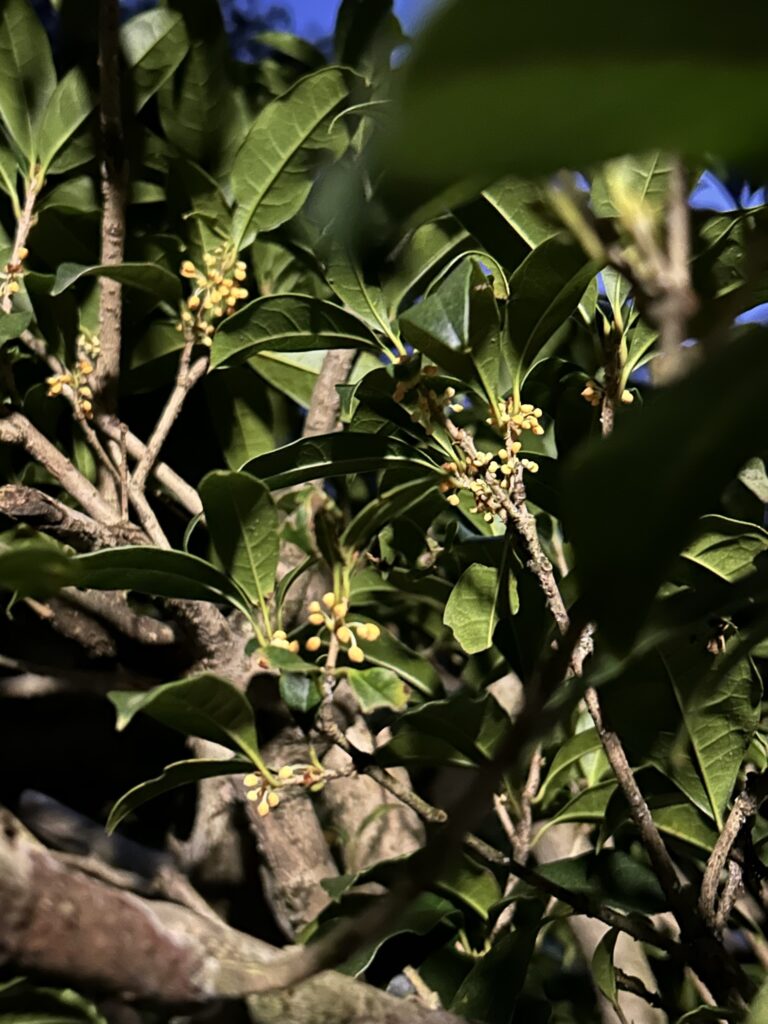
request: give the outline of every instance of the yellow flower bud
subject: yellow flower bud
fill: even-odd
[[[316,652],[322,646],[322,642],[319,636],[312,636],[307,639],[305,646],[306,650],[310,652]]]
[[[18,251],[18,259],[22,261],[26,259],[29,254],[29,249],[25,246],[21,246]]]
[[[333,607],[336,602],[336,595],[332,592],[326,592],[322,597],[322,603],[329,609]]]
[[[268,814],[270,810],[270,806],[268,801],[265,797],[257,806],[257,812],[259,816],[264,817]]]
[[[184,260],[181,265],[181,275],[186,278],[194,278],[197,273],[196,267],[194,265],[190,260]]]
[[[343,600],[333,606],[333,613],[336,618],[343,619],[347,614],[349,609],[348,602]]]
[[[246,799],[250,801],[254,802],[261,799],[261,790],[253,789],[246,792]]]
[[[340,626],[336,631],[336,636],[339,641],[344,644],[349,644],[352,640],[352,631],[346,626]]]
[[[455,507],[460,504],[460,499],[458,495],[454,493],[447,496],[446,500],[451,506]]]
[[[465,408],[461,404],[457,403],[450,404],[451,411],[457,414],[463,412]]]
[[[630,391],[626,389],[622,391],[621,398],[621,402],[628,405],[634,403],[634,396]]]
[[[245,269],[237,267],[233,274],[234,279],[238,281],[242,281],[246,279],[247,273]]]
[[[360,664],[364,662],[365,656],[362,650],[358,647],[352,647],[347,651],[347,655],[350,661],[356,664]]]
[[[62,390],[62,385],[60,381],[57,381],[51,385],[48,391],[48,397],[54,397],[60,394]]]
[[[283,765],[279,770],[277,774],[279,779],[283,779],[283,780],[292,778],[294,773],[292,766],[288,765]]]
[[[279,639],[287,639],[287,633],[283,630],[275,630],[272,635],[274,640],[275,638]]]
[[[212,253],[206,252],[203,257],[204,262],[207,267],[212,267],[217,262],[215,257]]]
[[[9,282],[7,289],[8,293],[14,294],[19,292],[20,286],[18,282],[14,280]]]
[[[195,294],[190,296],[187,301],[187,305],[189,309],[194,310],[200,307],[201,303],[201,299],[200,296]]]
[[[246,787],[254,787],[259,785],[261,781],[260,775],[256,773],[250,773],[244,776],[243,782]]]
[[[298,640],[294,640],[289,643],[288,648],[292,653],[298,653],[300,649],[300,645]]]
[[[308,610],[310,613],[315,612],[319,612],[322,610],[320,602],[314,599],[308,606]]]
[[[280,795],[271,789],[267,795],[267,799],[268,803],[271,808],[275,808],[279,805],[280,801]]]
[[[311,613],[308,617],[308,622],[312,625],[319,626],[324,624],[324,616],[320,613]]]
[[[83,412],[87,414],[91,412],[93,408],[92,402],[85,398],[80,404]]]

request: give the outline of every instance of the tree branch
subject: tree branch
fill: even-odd
[[[336,388],[337,384],[345,382],[350,372],[357,354],[354,349],[334,349],[326,352],[320,372],[314,386],[311,399],[302,433],[303,437],[320,435],[332,432],[338,429],[338,417],[340,405],[340,397]]]
[[[119,0],[100,0],[98,25],[100,106],[102,222],[101,239],[101,263],[110,267],[123,262],[126,229],[125,206],[127,180],[121,114],[120,85]],[[99,319],[100,323],[100,350],[92,378],[93,393],[105,410],[112,411],[116,404],[116,392],[120,369],[122,301],[122,287],[120,282],[102,276],[99,281],[100,295]]]
[[[27,452],[56,478],[67,492],[94,518],[107,525],[118,525],[120,513],[104,500],[98,491],[51,442],[20,412],[13,412],[0,420],[0,442],[22,446]]]
[[[19,484],[0,485],[0,513],[19,524],[26,524],[82,552],[131,543],[141,543],[146,541],[145,535],[135,526],[119,523],[108,527],[37,489]]]

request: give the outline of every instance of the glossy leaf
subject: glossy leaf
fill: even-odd
[[[302,713],[308,712],[322,701],[322,692],[316,680],[306,675],[290,671],[281,671],[279,681],[279,690],[281,698],[289,709]]]
[[[428,479],[421,478],[400,484],[381,494],[373,501],[364,507],[349,523],[342,534],[340,540],[341,545],[353,550],[362,548],[381,527],[416,508],[420,503],[434,494],[434,484]]]
[[[383,668],[390,669],[412,687],[426,696],[433,696],[438,692],[440,685],[439,675],[433,665],[426,659],[412,650],[399,640],[386,628],[382,628],[380,636],[376,641],[358,640],[359,645],[365,653],[366,661]],[[365,620],[365,616],[357,617]]]
[[[571,771],[584,757],[602,748],[599,737],[594,729],[588,729],[570,737],[560,746],[552,760],[546,776],[535,798],[535,803],[540,803],[546,806],[547,800],[559,790],[567,781]]]
[[[246,359],[263,350],[274,352],[340,348],[356,348],[376,350],[377,346],[370,332],[360,320],[332,303],[309,296],[295,295],[279,295],[258,299],[244,307],[220,325],[214,337],[211,358],[212,368]]]
[[[505,329],[507,344],[505,350],[511,374],[514,392],[518,395],[528,373],[544,357],[553,354],[546,345],[558,329],[576,309],[589,283],[599,268],[588,261],[581,248],[572,242],[565,242],[559,238],[552,238],[544,242],[529,255],[511,277],[509,282],[510,292]]]
[[[38,124],[56,87],[56,76],[48,37],[27,0],[4,0],[0,12],[0,118],[19,149],[31,162],[36,149]]]
[[[104,550],[71,558],[74,571],[69,583],[100,589],[134,590],[159,596],[229,603],[241,608],[247,604],[242,595],[224,575],[208,562],[191,554],[152,547],[132,546]]]
[[[717,515],[702,516],[697,526],[696,536],[682,552],[683,559],[716,575],[723,580],[734,582],[756,571],[755,560],[768,549],[768,532],[755,524],[741,522]]]
[[[204,673],[157,686],[145,692],[112,691],[107,695],[117,710],[116,728],[121,732],[140,711],[164,724],[183,733],[221,744],[247,756],[257,767],[261,767],[253,710],[246,697],[229,682],[211,673]]]
[[[181,786],[207,778],[251,772],[253,768],[252,762],[233,758],[224,760],[210,759],[194,759],[177,762],[167,765],[159,776],[141,783],[133,787],[120,797],[112,807],[105,827],[108,833],[113,832],[124,819],[143,804],[163,794]]]
[[[120,39],[127,66],[130,70],[133,95],[133,109],[137,113],[148,101],[173,75],[188,52],[189,41],[182,16],[177,12],[164,8],[157,8],[137,15],[124,24],[121,30]]]
[[[36,144],[39,161],[44,173],[60,151],[88,117],[94,107],[94,103],[83,75],[79,68],[72,68],[58,84],[50,98],[36,134]]]
[[[83,277],[106,277],[119,281],[124,285],[150,294],[175,305],[181,298],[181,284],[179,279],[162,266],[151,263],[128,263],[113,265],[102,265],[86,266],[74,263],[62,263],[58,268],[50,295],[56,296],[64,292]]]
[[[224,572],[233,579],[254,605],[265,607],[267,598],[274,590],[279,553],[279,526],[277,509],[266,486],[247,473],[227,471],[212,471],[200,482],[199,491],[214,549]]]
[[[0,314],[0,346],[8,341],[18,338],[23,331],[29,326],[32,318],[30,313],[24,312],[16,312],[14,313],[4,313]]]
[[[239,151],[232,169],[232,189],[237,206],[234,227],[236,245],[239,249],[253,233],[273,229],[286,221],[300,209],[312,186],[311,171],[319,150],[340,146],[338,133],[329,133],[325,123],[346,97],[348,90],[341,69],[327,68],[306,76],[285,93],[273,100],[260,112]]]
[[[613,960],[615,944],[619,933],[614,929],[610,929],[602,938],[595,949],[591,963],[591,973],[594,984],[599,991],[614,1007],[618,1007],[618,987],[616,973]]]
[[[410,691],[401,678],[389,669],[380,667],[360,670],[349,667],[346,673],[346,677],[364,713],[369,713],[379,708],[389,708],[393,710],[402,710],[407,704]]]
[[[512,1024],[516,1007],[526,979],[529,963],[533,954],[544,908],[544,901],[530,900],[525,907],[518,908],[514,930],[502,935],[476,963],[463,980],[451,1004],[451,1010],[466,1019],[486,1024]]]
[[[758,383],[768,366],[768,347],[764,330],[755,328],[711,358],[682,382],[666,389],[638,416],[629,417],[625,425],[602,443],[585,446],[568,461],[563,482],[564,519],[576,553],[576,566],[585,600],[597,618],[607,643],[624,648],[638,632],[665,572],[693,532],[697,517],[711,509],[725,484],[735,475],[748,457],[768,443],[768,425],[763,414],[763,395]],[[607,550],[623,550],[622,571],[619,575],[602,554]],[[665,443],[665,458],[658,458],[658,445]],[[675,438],[674,447],[666,444],[668,438]]]
[[[593,178],[591,194],[591,204],[596,217],[615,217],[635,204],[640,208],[645,208],[646,214],[651,217],[662,213],[666,202],[668,183],[673,161],[672,157],[664,153],[655,151],[639,156],[624,157],[609,161],[600,168]]]
[[[244,466],[243,470],[261,478],[272,490],[312,480],[363,472],[370,472],[398,466],[420,466],[426,474],[440,472],[439,467],[419,450],[395,439],[350,432],[344,432],[305,438],[287,445],[271,453],[253,459]]]
[[[500,589],[501,583],[499,569],[475,563],[467,568],[453,589],[445,607],[444,622],[452,630],[457,641],[466,653],[475,654],[488,649],[492,643],[494,631],[499,620]],[[513,614],[519,609],[519,602],[515,578],[509,575],[509,601]]]

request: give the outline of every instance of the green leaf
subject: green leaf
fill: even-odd
[[[345,227],[333,224],[329,242],[322,253],[326,280],[333,291],[343,304],[365,323],[371,331],[383,334],[392,341],[395,337],[390,321],[385,297],[378,282],[371,279],[370,273],[364,270],[357,255],[343,237],[339,237]]]
[[[29,540],[0,546],[0,588],[17,592],[22,595],[46,596],[56,593],[61,587],[72,585],[76,580],[76,572],[73,568],[72,560],[52,544]]]
[[[494,567],[474,563],[466,569],[453,589],[445,608],[443,622],[452,630],[457,641],[466,653],[475,654],[488,649],[492,644],[493,634],[499,619],[501,573]],[[513,614],[517,612],[519,604],[515,577],[509,575],[509,599]]]
[[[20,151],[32,163],[37,140],[36,135],[38,123],[56,87],[56,76],[49,42],[45,31],[26,0],[4,0],[0,14],[0,118]]]
[[[349,668],[346,673],[347,679],[364,713],[369,713],[379,708],[388,708],[401,711],[407,704],[410,690],[394,671],[381,667],[362,670]]]
[[[70,561],[74,570],[67,583],[99,589],[133,590],[158,596],[228,603],[247,611],[247,604],[241,594],[225,576],[209,563],[198,557],[184,552],[139,546],[129,546],[103,550],[74,557]]]
[[[18,204],[18,197],[16,185],[18,174],[17,162],[14,154],[3,146],[0,149],[0,187],[11,199],[13,204]]]
[[[610,929],[603,937],[596,947],[591,963],[591,973],[593,981],[596,987],[611,1004],[614,1008],[618,1008],[618,987],[615,968],[613,962],[614,950],[618,934],[617,929]]]
[[[380,494],[354,516],[340,537],[340,545],[351,550],[361,550],[380,528],[411,511],[423,501],[434,495],[435,487],[428,479],[420,478],[402,483]]]
[[[288,32],[276,31],[263,31],[254,36],[254,41],[270,49],[302,64],[309,68],[317,68],[325,63],[325,58],[322,52],[310,43]]]
[[[118,799],[111,809],[105,828],[111,834],[123,820],[137,808],[150,800],[181,786],[207,778],[244,773],[252,770],[252,762],[234,758],[225,760],[215,759],[194,759],[171,763],[165,767],[160,775],[134,786]],[[111,697],[114,703],[115,693]]]
[[[462,982],[451,1004],[451,1010],[463,1018],[485,1024],[512,1024],[519,997],[523,989],[542,919],[545,903],[536,899],[527,901],[528,906],[519,908],[514,930],[503,935],[474,965]]]
[[[49,101],[36,134],[36,142],[38,158],[42,169],[44,175],[54,158],[88,117],[95,106],[85,79],[79,68],[72,68],[58,84]]]
[[[733,582],[757,571],[754,560],[768,549],[768,532],[755,524],[742,522],[717,515],[706,515],[699,520],[695,537],[682,552],[683,559],[709,571],[725,581]]]
[[[288,671],[281,671],[279,681],[279,690],[281,698],[290,710],[304,713],[309,711],[320,703],[322,699],[322,693],[317,681],[306,675]]]
[[[542,827],[537,834],[537,839],[553,824],[571,821],[588,822],[599,822],[603,820],[609,802],[616,788],[616,782],[611,779],[596,784],[577,794]]]
[[[586,20],[581,9],[562,0],[542,6],[499,5],[495,0],[464,1],[444,7],[422,34],[405,70],[397,129],[390,138],[387,153],[396,178],[391,185],[438,188],[472,175],[547,174],[564,167],[581,167],[630,152],[664,150],[691,153],[716,152],[725,162],[765,157],[760,140],[762,109],[759,100],[768,86],[768,77],[757,40],[768,27],[768,12],[755,0],[740,0],[731,14],[735,24],[750,24],[750,39],[742,33],[725,40],[718,19],[699,19],[694,26],[684,5],[671,10],[660,0],[648,0],[641,22],[607,0],[598,0]]]
[[[234,223],[234,236],[237,247],[242,248],[252,233],[273,229],[288,220],[301,208],[313,184],[312,170],[319,150],[331,148],[338,151],[339,133],[329,133],[324,123],[349,93],[340,68],[326,68],[306,76],[280,96],[273,100],[260,112],[237,155],[232,170],[232,190],[237,206]]]
[[[19,337],[22,332],[27,329],[32,319],[31,313],[24,312],[4,313],[0,313],[0,345]]]
[[[189,47],[173,76],[164,81],[158,92],[158,110],[162,127],[167,139],[181,153],[209,169],[216,169],[221,166],[229,170],[235,148],[240,145],[245,129],[244,117],[229,73],[231,65],[228,41],[224,32],[218,5],[214,0],[195,0],[194,4],[181,0],[174,0],[173,5],[184,18]]]
[[[249,361],[249,365],[268,383],[281,393],[286,395],[305,409],[309,407],[317,378],[321,368],[325,352],[318,350],[313,351],[292,353],[261,351]]]
[[[554,795],[569,779],[571,770],[586,756],[602,748],[600,739],[594,729],[588,729],[570,737],[561,745],[551,762],[549,770],[533,802],[546,805],[547,799]]]
[[[251,302],[221,324],[214,335],[211,357],[212,368],[228,363],[239,362],[263,350],[273,352],[344,348],[377,349],[374,338],[362,322],[356,317],[330,302],[308,296],[287,294],[276,296],[267,296]]]
[[[595,615],[606,642],[618,649],[627,647],[640,628],[658,588],[674,558],[690,537],[698,517],[713,508],[722,490],[751,455],[768,445],[768,423],[764,415],[764,396],[758,382],[768,370],[768,331],[754,328],[712,356],[685,380],[665,389],[637,415],[628,415],[624,425],[606,440],[581,447],[566,465],[563,483],[563,512],[565,525],[576,553],[576,570],[589,613]],[[618,574],[604,552],[622,550],[622,571]]]
[[[15,978],[9,982],[0,984],[0,1024],[107,1024],[106,1020],[91,1001],[69,988],[60,989],[44,986],[33,985],[24,978]]]
[[[485,921],[488,920],[490,908],[500,901],[502,894],[499,884],[493,872],[485,866],[479,864],[470,856],[463,852],[451,859],[434,882],[435,887],[469,907]]]
[[[211,673],[202,673],[182,680],[157,686],[145,692],[112,691],[107,695],[117,710],[116,727],[118,731],[124,730],[138,712],[143,712],[165,725],[184,733],[217,743],[244,754],[262,771],[263,766],[259,753],[253,711],[246,697],[229,682]]]
[[[274,591],[279,552],[279,521],[276,507],[266,486],[248,473],[226,471],[213,471],[205,476],[198,487],[213,545],[224,572],[235,581],[253,604],[265,609],[267,597]]]
[[[475,259],[465,259],[422,301],[401,315],[400,324],[404,339],[448,372],[461,380],[469,382],[473,375],[473,355],[477,356],[476,364],[487,395],[493,397],[505,393],[501,361],[499,315],[492,289]]]
[[[722,829],[724,812],[733,790],[744,757],[760,720],[762,688],[748,659],[741,660],[724,675],[716,673],[718,661],[727,656],[727,652],[714,659],[702,645],[679,643],[660,653],[679,706],[718,829]],[[737,641],[733,637],[728,646]]]
[[[609,161],[600,167],[593,179],[591,193],[591,205],[596,217],[617,217],[622,209],[626,211],[628,207],[645,208],[645,215],[652,217],[663,212],[666,201],[669,178],[673,164],[673,158],[667,154],[656,151],[637,156],[628,156]]]
[[[445,700],[434,700],[403,713],[393,726],[393,737],[379,752],[387,764],[434,763],[467,767],[479,764],[493,755],[493,750],[509,726],[508,716],[488,693],[478,698],[465,694]]]
[[[505,330],[507,345],[505,350],[512,378],[514,393],[518,396],[527,375],[542,359],[552,354],[547,344],[557,330],[575,311],[589,283],[599,269],[596,264],[589,262],[580,246],[557,237],[547,240],[531,252],[510,278],[510,298],[508,303]]]
[[[214,428],[227,465],[232,470],[238,470],[251,459],[272,450],[274,446],[273,434],[270,426],[272,414],[267,390],[259,377],[247,368],[238,367],[210,373],[205,379],[205,389]]]
[[[50,294],[56,296],[62,293],[83,277],[103,276],[120,282],[125,285],[153,295],[160,299],[175,305],[180,301],[182,294],[180,279],[164,267],[154,263],[133,263],[127,262],[117,265],[99,265],[87,266],[75,263],[61,263],[57,269],[55,280]]]
[[[412,650],[394,636],[386,628],[381,628],[379,639],[375,641],[358,640],[359,646],[363,649],[367,661],[384,668],[390,669],[416,690],[428,697],[434,696],[440,689],[440,677],[430,661]],[[357,616],[364,621],[371,621],[362,616]]]
[[[446,216],[435,221],[418,226],[400,252],[395,266],[381,282],[387,301],[387,321],[397,315],[401,307],[424,293],[424,286],[444,264],[470,243],[469,234],[454,217]]]
[[[131,19],[121,28],[120,39],[126,64],[131,74],[134,112],[138,112],[175,72],[189,51],[189,42],[183,18],[179,13],[165,8],[159,8],[141,13]]]
[[[313,480],[364,472],[370,472],[397,466],[421,466],[426,473],[441,472],[438,466],[419,450],[395,439],[362,433],[343,432],[304,438],[248,462],[242,469],[262,479],[272,490]]]
[[[758,993],[752,1002],[749,1009],[749,1013],[745,1024],[762,1024],[768,1017],[768,981],[764,981]]]

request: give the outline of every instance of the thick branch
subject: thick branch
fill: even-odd
[[[340,398],[335,385],[345,382],[349,374],[357,354],[354,349],[335,349],[327,352],[314,387],[302,434],[304,437],[320,435],[332,432],[338,429],[338,416],[340,405]]]
[[[0,442],[22,446],[29,454],[55,477],[66,491],[93,517],[103,523],[110,525],[117,525],[119,513],[103,499],[97,490],[51,442],[21,413],[14,412],[0,420]]]
[[[142,899],[63,865],[55,856],[33,842],[8,812],[3,812],[0,821],[0,898],[5,912],[0,920],[0,959],[18,968],[58,976],[79,987],[119,995],[124,1002],[139,1000],[168,1005],[199,1005],[218,999],[238,998],[271,985],[271,963],[286,956],[267,944],[172,903]],[[283,1019],[309,1024],[317,1019],[332,1024],[378,1024],[462,1024],[456,1017],[446,1012],[432,1012],[414,1002],[400,1000],[340,974],[326,973],[289,992],[253,997],[250,1001],[253,1018],[266,1024]]]
[[[26,524],[82,552],[131,543],[142,543],[146,539],[138,528],[127,524],[118,524],[108,527],[37,489],[23,485],[9,484],[0,487],[0,512],[18,524]]]

